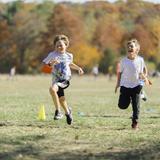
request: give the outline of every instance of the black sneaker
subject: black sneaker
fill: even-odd
[[[55,111],[54,120],[58,120],[63,118],[63,114],[57,110]]]
[[[141,99],[144,101],[147,101],[147,98],[145,97]]]
[[[71,108],[69,108],[69,114],[66,114],[66,120],[68,125],[72,125],[71,124],[73,120]]]
[[[146,95],[144,91],[142,91],[140,95],[140,96],[143,101],[147,101],[147,99]]]

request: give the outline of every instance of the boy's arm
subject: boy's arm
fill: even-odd
[[[145,77],[145,81],[147,85],[152,85],[152,82],[147,78],[148,74],[148,70],[145,64],[143,71],[144,77]]]
[[[148,70],[145,64],[144,63],[143,71],[144,72],[140,74],[140,78],[144,80],[146,85],[152,85],[152,83],[148,78]]]
[[[59,58],[55,58],[52,53],[53,52],[49,53],[49,55],[42,61],[43,65],[50,65],[48,66],[52,67],[57,64],[60,63],[58,59]]]
[[[80,75],[84,74],[84,72],[82,68],[72,62],[70,65],[71,69],[77,70]]]
[[[123,73],[119,72],[117,74],[117,83],[115,88],[115,92],[116,94],[118,87],[119,89],[120,84],[121,74]]]
[[[146,76],[147,78],[148,74],[148,71],[146,65],[145,65],[143,69],[143,73],[145,77]]]

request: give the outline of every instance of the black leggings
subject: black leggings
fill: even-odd
[[[120,93],[118,105],[120,109],[127,109],[130,103],[132,103],[133,116],[132,117],[133,120],[138,120],[139,116],[140,104],[140,94],[142,87],[143,86],[139,85],[133,88],[127,88],[123,86],[121,86],[120,91]]]

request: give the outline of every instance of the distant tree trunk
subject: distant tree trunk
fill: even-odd
[[[20,51],[19,64],[19,68],[18,66],[19,73],[24,74],[26,70],[25,61],[25,48],[24,50],[22,46],[22,49]]]

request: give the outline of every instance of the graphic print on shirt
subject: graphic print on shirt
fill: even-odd
[[[63,54],[61,54],[57,52],[54,51],[50,53],[49,54],[43,61],[43,63],[47,64],[51,61],[53,60],[57,60],[59,63],[52,66],[52,80],[53,82],[57,82],[63,80],[70,80],[71,78],[71,73],[70,66],[69,66],[71,63],[73,59],[73,55],[67,52]]]
[[[67,79],[67,66],[65,62],[60,62],[60,63],[54,66],[55,70],[55,73],[56,79],[60,80],[64,80]]]

